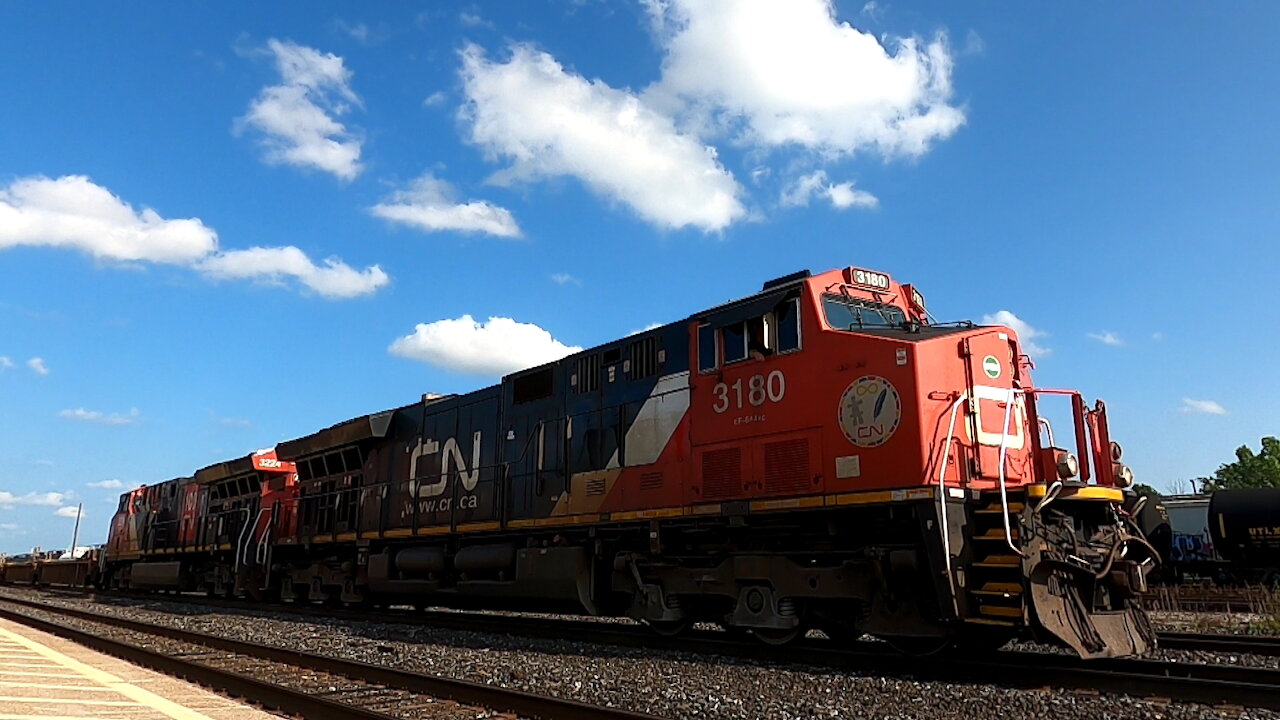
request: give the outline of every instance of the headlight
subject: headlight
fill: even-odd
[[[1113,464],[1113,475],[1117,486],[1121,488],[1127,488],[1132,486],[1134,482],[1134,477],[1132,472],[1128,466],[1120,463]]]
[[[1121,460],[1123,452],[1122,448],[1119,443],[1112,441],[1110,444],[1110,453],[1112,461],[1117,463]]]
[[[1060,477],[1065,480],[1076,476],[1079,472],[1079,464],[1077,459],[1071,452],[1063,452],[1058,455],[1057,467],[1057,471]]]

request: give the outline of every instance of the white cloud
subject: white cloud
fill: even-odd
[[[75,519],[78,516],[82,516],[88,513],[83,513],[79,507],[69,505],[58,508],[54,514],[59,517]]]
[[[11,532],[16,531],[20,529],[20,525],[13,523],[0,523],[0,530]]]
[[[663,323],[650,323],[641,328],[631,330],[628,334],[628,336],[634,335],[649,331],[663,326]]]
[[[251,278],[278,282],[289,276],[327,298],[344,298],[371,293],[389,282],[387,275],[376,265],[357,272],[334,257],[324,261],[324,268],[314,264],[301,249],[291,246],[219,251],[217,234],[198,219],[166,220],[148,208],[140,212],[85,176],[66,176],[53,180],[43,177],[21,178],[0,191],[0,250],[19,245],[38,245],[79,249],[102,259],[176,264],[190,267],[216,278]],[[35,357],[27,363],[38,372],[45,366]]]
[[[434,107],[442,104],[446,101],[448,97],[446,93],[442,91],[436,91],[423,100],[423,105],[427,107]]]
[[[266,48],[274,57],[283,84],[265,87],[251,104],[245,116],[239,119],[238,125],[252,127],[262,132],[269,162],[318,169],[349,181],[361,172],[360,158],[362,141],[334,117],[344,115],[352,105],[360,106],[360,101],[350,84],[352,73],[346,68],[342,57],[290,42],[270,39]]]
[[[577,278],[568,273],[553,273],[550,277],[551,280],[557,284],[562,285],[570,284],[581,285],[581,281]]]
[[[368,45],[373,38],[373,34],[368,26],[364,23],[360,23],[350,24],[340,19],[335,22],[337,28],[362,45]]]
[[[1001,310],[994,314],[984,315],[981,321],[981,325],[1004,325],[1015,331],[1023,349],[1027,354],[1034,356],[1045,356],[1051,353],[1051,349],[1036,342],[1037,338],[1047,337],[1048,333],[1033,327],[1010,311]]]
[[[34,372],[40,375],[48,375],[50,372],[43,359],[39,357],[32,357],[27,362],[27,366]]]
[[[458,318],[418,324],[412,334],[396,339],[388,349],[391,354],[465,373],[483,375],[502,375],[555,360],[581,350],[580,346],[567,346],[553,338],[549,332],[536,325],[518,322],[510,318],[492,317],[485,323],[476,322],[470,314]]]
[[[510,159],[513,165],[494,178],[499,181],[530,180],[542,177],[570,176],[578,178],[595,193],[632,208],[643,220],[664,228],[696,227],[705,231],[718,231],[747,214],[738,197],[741,190],[731,174],[717,162],[714,149],[678,132],[669,118],[647,106],[634,94],[566,71],[554,57],[526,46],[514,46],[511,59],[504,63],[489,62],[480,48],[471,45],[462,52],[462,76],[467,102],[460,115],[470,127],[470,139],[492,156]]]
[[[666,51],[661,80],[645,92],[658,105],[682,116],[695,128],[729,130],[741,141],[766,147],[799,146],[830,155],[843,155],[870,148],[885,156],[917,156],[927,151],[933,141],[949,137],[964,123],[964,112],[950,104],[952,59],[943,35],[927,42],[915,37],[885,41],[837,20],[831,0],[648,0],[647,5]],[[874,16],[874,4],[863,9]]]
[[[496,25],[492,22],[487,20],[482,16],[477,13],[467,12],[462,12],[459,16],[459,21],[464,27],[475,28],[496,29]]]
[[[1229,413],[1222,405],[1215,401],[1211,400],[1198,400],[1184,397],[1182,400],[1182,412],[1187,413],[1199,413],[1215,415],[1225,415]]]
[[[60,506],[71,497],[69,493],[55,492],[46,492],[42,493],[32,492],[19,496],[7,491],[0,491],[0,509],[11,509],[17,506]]]
[[[1122,346],[1124,343],[1121,337],[1116,333],[1109,331],[1104,331],[1100,333],[1087,333],[1088,337],[1109,346]]]
[[[193,262],[217,248],[217,234],[197,219],[166,220],[147,207],[138,212],[130,205],[84,176],[70,175],[55,179],[40,176],[18,179],[0,191],[0,250],[25,245],[78,249],[100,259],[119,261],[139,261],[182,264]]]
[[[120,489],[124,487],[123,482],[118,479],[110,479],[106,480],[87,483],[88,487],[104,489]]]
[[[242,418],[226,417],[228,418],[220,418],[218,421],[220,425],[231,427],[251,427],[252,423],[250,420]]]
[[[469,233],[482,233],[509,238],[519,237],[522,233],[516,221],[508,210],[485,201],[473,200],[463,203],[456,202],[456,192],[448,182],[435,177],[429,172],[414,180],[409,189],[396,191],[387,199],[371,208],[372,215],[429,232],[454,231]]]
[[[783,190],[780,201],[784,207],[807,206],[814,196],[826,198],[838,211],[854,207],[872,209],[878,207],[878,198],[867,192],[855,189],[853,181],[836,184],[827,183],[827,173],[821,169],[799,178]]]
[[[389,283],[389,277],[377,264],[358,271],[335,257],[324,259],[321,267],[295,246],[279,247],[258,247],[216,253],[201,261],[198,267],[205,275],[220,279],[248,279],[273,284],[284,284],[286,279],[292,279],[327,299],[345,299],[371,294]]]
[[[88,410],[83,408],[61,410],[59,416],[64,418],[101,424],[118,426],[132,424],[140,420],[141,416],[137,408],[132,408],[128,414],[112,413],[108,414],[95,410]]]
[[[0,371],[14,368],[15,364],[10,357],[6,356],[0,356]]]

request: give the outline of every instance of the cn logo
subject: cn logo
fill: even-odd
[[[431,439],[419,439],[411,454],[409,474],[410,480],[410,493],[419,498],[431,498],[442,494],[446,491],[451,468],[456,468],[464,491],[469,492],[473,491],[478,483],[482,432],[477,430],[472,436],[471,460],[469,469],[456,438],[451,437],[446,440],[442,452],[438,441]],[[438,481],[430,484],[425,484],[419,480],[418,466],[421,458],[440,454],[440,472]]]

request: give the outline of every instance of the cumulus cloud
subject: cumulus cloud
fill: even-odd
[[[40,176],[18,179],[0,191],[0,249],[22,246],[45,246],[80,250],[100,259],[118,261],[147,261],[161,263],[188,264],[215,250],[217,246],[217,234],[196,218],[168,220],[147,207],[139,211],[85,176],[71,175],[55,179]]]
[[[1211,400],[1199,400],[1183,397],[1181,410],[1185,413],[1195,413],[1215,415],[1225,415],[1229,413],[1222,405],[1215,401]]]
[[[323,260],[323,265],[317,265],[301,250],[293,246],[278,247],[259,247],[215,253],[199,263],[199,269],[208,276],[220,279],[245,279],[280,285],[291,279],[324,297],[331,299],[344,299],[370,294],[389,283],[389,277],[377,264],[358,271],[334,256]]]
[[[1008,310],[1001,310],[994,314],[984,315],[980,323],[984,325],[1002,325],[1010,328],[1016,332],[1022,348],[1028,354],[1034,356],[1045,356],[1051,353],[1051,349],[1044,346],[1037,342],[1037,338],[1047,337],[1048,333],[1035,328]]]
[[[581,285],[581,281],[577,278],[568,273],[553,273],[550,277],[551,280],[557,284],[562,285],[570,284]]]
[[[462,52],[462,76],[466,100],[460,116],[470,129],[470,140],[495,158],[509,159],[513,165],[494,178],[503,182],[562,176],[576,177],[597,194],[633,209],[643,220],[664,228],[694,227],[706,231],[718,231],[746,215],[735,179],[717,161],[714,149],[677,130],[670,118],[648,107],[634,94],[568,71],[551,55],[526,46],[515,46],[508,62],[491,62],[480,48],[471,45]]]
[[[481,375],[502,375],[555,360],[583,349],[575,346],[568,346],[555,339],[548,331],[534,324],[518,322],[510,318],[490,317],[486,323],[477,322],[470,314],[458,318],[418,324],[412,334],[397,339],[388,347],[391,354],[427,363],[458,372]]]
[[[854,207],[869,209],[878,208],[879,200],[873,194],[854,188],[854,182],[846,182],[835,184],[827,182],[827,173],[821,169],[799,178],[783,190],[780,201],[784,207],[807,206],[814,197],[826,198],[838,211]]]
[[[359,272],[335,258],[325,259],[323,267],[315,265],[302,250],[292,246],[219,251],[217,234],[197,219],[166,220],[150,209],[138,211],[85,176],[66,176],[53,180],[42,177],[20,179],[0,191],[0,250],[19,245],[37,245],[79,249],[99,258],[121,261],[140,261],[184,265],[212,277],[262,279],[278,283],[289,277],[327,298],[346,298],[372,293],[390,281],[377,264]],[[37,373],[48,374],[42,360],[34,358],[27,363]]]
[[[396,191],[388,198],[370,209],[372,215],[428,232],[455,231],[467,233],[481,233],[510,238],[520,237],[521,232],[516,220],[508,210],[485,201],[473,200],[462,203],[456,201],[456,191],[449,183],[426,173],[414,181],[408,189]]]
[[[1110,346],[1122,346],[1124,343],[1121,337],[1116,333],[1109,331],[1104,331],[1100,333],[1088,333],[1087,335],[1089,338]]]
[[[344,180],[350,180],[359,175],[362,140],[354,136],[336,117],[346,114],[352,105],[359,106],[361,101],[351,87],[352,72],[346,68],[342,57],[290,42],[270,39],[266,50],[273,55],[282,84],[265,87],[250,105],[246,114],[238,122],[238,127],[251,127],[261,132],[268,162],[315,169],[330,173]]]
[[[122,489],[124,486],[123,482],[118,479],[110,479],[106,480],[87,483],[88,487],[104,489]]]
[[[78,506],[69,505],[58,508],[54,514],[59,517],[75,519],[78,516],[83,516],[84,514]]]
[[[15,364],[11,358],[7,356],[0,356],[0,371],[14,368]]]
[[[39,357],[32,357],[27,362],[27,366],[34,372],[40,375],[47,375],[51,372],[46,365],[44,360]]]
[[[952,59],[944,36],[927,41],[915,37],[884,41],[837,20],[831,0],[647,0],[646,4],[665,50],[662,78],[645,93],[658,106],[680,115],[694,128],[732,132],[739,141],[764,147],[798,146],[829,155],[847,155],[866,149],[888,156],[919,156],[934,142],[952,135],[964,122],[964,112],[950,104]]]
[[[137,408],[132,408],[128,414],[110,413],[82,408],[68,409],[60,411],[59,416],[68,419],[117,426],[132,424],[140,421],[141,415]]]
[[[60,506],[71,497],[68,493],[56,492],[46,492],[42,493],[30,492],[23,495],[16,495],[8,491],[0,491],[0,509],[8,510],[18,506]]]

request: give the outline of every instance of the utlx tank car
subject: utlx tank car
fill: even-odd
[[[1080,392],[1034,387],[1029,360],[1011,327],[932,323],[921,292],[882,273],[851,267],[814,275],[804,272],[771,281],[751,297],[505,377],[499,385],[355,418],[258,454],[124,495],[104,560],[104,577],[111,585],[204,590],[284,600],[505,606],[633,616],[663,633],[678,633],[696,621],[712,621],[770,642],[786,642],[814,626],[839,639],[871,633],[911,652],[954,645],[999,644],[1017,634],[1062,643],[1086,658],[1140,653],[1154,643],[1150,623],[1134,601],[1154,563],[1154,554],[1119,505],[1132,477],[1109,433],[1104,405],[1087,406]],[[1039,407],[1054,400],[1070,408],[1072,449],[1056,447]]]

